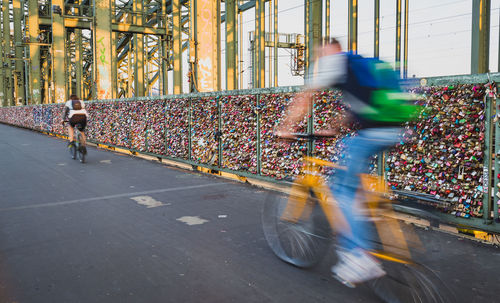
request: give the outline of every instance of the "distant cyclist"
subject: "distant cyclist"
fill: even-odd
[[[401,93],[398,76],[387,63],[371,58],[364,58],[355,54],[342,52],[340,43],[336,39],[332,39],[319,50],[319,57],[311,68],[306,81],[306,89],[295,97],[289,107],[286,117],[276,130],[276,136],[293,138],[292,126],[303,119],[313,101],[313,94],[316,90],[337,87],[343,90],[343,101],[347,106],[349,120],[360,127],[356,136],[346,138],[346,171],[338,171],[334,182],[329,185],[350,226],[347,230],[340,231],[339,240],[339,263],[331,268],[335,277],[348,285],[356,284],[385,275],[383,268],[367,251],[372,249],[367,219],[364,214],[360,195],[356,194],[360,184],[360,174],[368,173],[370,157],[394,145],[399,141],[402,125],[415,110],[413,105],[405,106],[401,99],[408,96]],[[346,120],[333,126],[329,133],[333,134]]]
[[[66,102],[63,115],[63,123],[67,121],[69,122],[68,129],[69,140],[68,147],[72,147],[75,143],[74,136],[74,127],[77,127],[81,134],[81,138],[82,142],[80,142],[82,151],[85,155],[87,153],[86,148],[86,137],[84,132],[86,127],[88,114],[85,109],[85,105],[83,101],[79,99],[77,95],[71,95],[70,100]]]

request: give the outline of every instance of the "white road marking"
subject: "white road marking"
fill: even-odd
[[[193,225],[200,225],[209,222],[208,220],[200,218],[199,216],[183,216],[185,217],[177,218],[176,220],[187,224],[188,225],[192,226]]]
[[[109,164],[111,164],[111,160],[101,160],[100,163]]]
[[[29,205],[13,207],[4,208],[0,208],[0,212],[3,212],[15,210],[32,209],[50,207],[64,205],[68,205],[87,202],[100,201],[112,199],[151,194],[178,191],[209,187],[226,185],[229,183],[212,183],[208,184],[178,187],[162,189],[131,193],[118,194],[98,197],[56,202]]]
[[[65,163],[59,163],[56,165],[60,166],[64,166],[67,164]]]
[[[137,202],[138,204],[146,206],[148,208],[152,208],[166,205],[161,202],[156,200],[150,196],[138,196],[129,198]]]

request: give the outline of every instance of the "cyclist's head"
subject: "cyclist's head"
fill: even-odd
[[[328,56],[336,54],[342,52],[342,47],[340,43],[337,39],[332,37],[333,38],[330,38],[326,39],[322,45],[318,45],[315,49],[315,53],[316,53],[318,57]]]
[[[327,38],[325,45],[326,51],[330,53],[338,53],[342,51],[342,47],[340,43],[336,38],[332,37],[328,39]]]
[[[79,100],[78,96],[74,94],[73,93],[70,97],[71,100]]]

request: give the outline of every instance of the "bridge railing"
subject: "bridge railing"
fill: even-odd
[[[300,169],[302,156],[309,155],[340,161],[345,157],[343,150],[343,137],[354,135],[355,129],[343,128],[338,138],[308,144],[304,142],[284,142],[273,136],[273,129],[285,114],[286,107],[300,87],[282,87],[271,89],[260,89],[114,100],[91,101],[87,103],[89,118],[87,133],[90,141],[183,162],[217,171],[224,171],[273,181],[293,178]],[[492,144],[495,136],[500,134],[495,118],[495,98],[488,95],[484,84],[489,81],[487,75],[429,78],[425,87],[412,84],[411,90],[420,95],[418,102],[428,108],[420,120],[408,126],[400,145],[373,161],[373,169],[385,174],[391,188],[416,196],[440,209],[448,221],[488,230],[500,230],[495,222],[499,219],[497,200],[500,169],[491,157],[500,149]],[[0,108],[0,122],[56,134],[66,133],[60,122],[64,104]],[[341,103],[341,92],[333,90],[317,93],[311,115],[293,127],[297,131],[325,129],[346,111]],[[500,74],[493,74],[493,80],[500,78]]]

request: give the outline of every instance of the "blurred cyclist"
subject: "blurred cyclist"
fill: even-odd
[[[81,138],[82,142],[80,142],[82,151],[85,155],[87,153],[86,148],[86,137],[84,131],[86,126],[88,114],[85,109],[85,105],[83,101],[79,99],[76,95],[71,95],[70,100],[65,103],[64,111],[63,116],[63,124],[65,121],[69,121],[68,129],[69,139],[68,147],[72,147],[75,143],[74,138],[74,127],[77,126],[81,134]]]
[[[288,113],[276,130],[276,136],[293,138],[291,131],[293,125],[303,119],[313,101],[313,93],[318,90],[327,88],[340,87],[343,92],[343,101],[347,106],[348,114],[341,123],[336,122],[335,127],[328,131],[331,135],[337,133],[340,126],[348,120],[356,123],[360,127],[357,136],[346,138],[346,171],[338,171],[335,176],[335,182],[331,182],[330,187],[350,227],[345,230],[339,231],[339,262],[331,268],[334,276],[343,283],[349,286],[386,275],[379,262],[368,253],[371,243],[367,219],[363,214],[362,200],[356,193],[360,183],[360,174],[368,173],[370,157],[396,144],[400,136],[403,114],[395,118],[391,116],[393,112],[398,114],[398,106],[393,111],[383,107],[397,99],[391,93],[400,91],[398,77],[390,67],[381,78],[388,76],[391,88],[387,90],[373,89],[374,84],[370,90],[361,84],[369,73],[362,71],[365,61],[369,61],[375,66],[379,64],[387,64],[375,59],[367,59],[357,55],[343,52],[340,43],[333,38],[318,50],[318,59],[310,68],[303,92],[297,94],[288,108]],[[380,108],[373,104],[384,104]],[[403,106],[402,110],[412,110]],[[386,121],[378,121],[374,118],[382,119]]]

